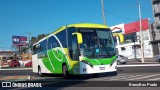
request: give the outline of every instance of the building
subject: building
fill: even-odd
[[[151,43],[153,48],[153,52],[155,56],[155,57],[159,55],[160,55],[160,0],[151,0],[153,15],[154,17],[154,21],[155,22],[151,23],[151,35],[152,39],[151,37]]]
[[[13,52],[11,51],[0,51],[0,68],[5,64],[7,63],[4,63],[3,59],[10,59],[10,58],[13,54]]]
[[[129,58],[130,59],[134,59],[141,58],[141,54],[140,35],[141,37],[140,33],[140,21],[135,21],[137,22],[133,22],[126,24],[121,24],[110,27],[113,33],[120,33],[124,35],[124,43],[120,43],[119,40],[119,38],[117,37],[114,38],[118,54],[123,55]],[[151,43],[150,45],[151,37],[149,20],[148,19],[144,19],[141,21],[142,23],[142,30],[144,45],[144,57],[147,58],[153,58],[154,56],[152,45]]]
[[[3,59],[1,58],[5,57],[8,58],[6,57],[11,57],[13,54],[13,52],[11,51],[0,51],[0,59]]]

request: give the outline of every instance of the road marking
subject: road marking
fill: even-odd
[[[119,75],[115,76],[117,77],[113,76],[109,79],[120,79],[125,78],[131,75],[123,74],[124,75],[121,74]]]
[[[160,64],[139,64],[137,65],[117,65],[117,67],[131,67],[144,66],[160,66]]]
[[[125,74],[123,75],[121,75],[116,77],[108,78],[111,80],[127,80],[131,78],[131,79],[137,77],[144,76],[144,74],[137,75]]]
[[[122,81],[120,80],[124,81],[128,81],[126,80],[135,78],[147,75],[145,74],[139,74],[137,75],[133,74],[135,75],[131,74],[119,74],[116,76],[110,76],[106,77],[94,78],[88,80],[91,81],[110,81],[114,80],[114,81],[119,80]]]
[[[144,76],[146,74],[142,74],[138,75],[128,75],[125,77],[124,78],[120,78],[120,80],[126,80],[138,77]]]
[[[160,80],[160,76],[159,78],[147,79],[150,81],[159,81]]]
[[[88,80],[91,81],[120,81],[118,80],[123,81],[128,81],[133,80],[144,79],[144,81],[151,81],[152,79],[152,81],[156,80],[154,81],[160,80],[160,78],[148,79],[149,78],[153,78],[155,76],[159,76],[160,74],[154,74],[147,76],[149,75],[145,73],[143,74],[119,74],[116,76],[110,76],[106,77],[94,78]]]
[[[138,78],[128,79],[129,80],[135,80],[147,78],[157,76],[159,76],[160,74],[153,74],[155,75],[143,76]]]
[[[8,68],[6,69],[0,69],[1,70],[31,70],[33,68]]]

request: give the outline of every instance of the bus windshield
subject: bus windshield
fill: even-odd
[[[83,40],[83,42],[84,43],[80,44],[80,51],[81,55],[82,55],[89,58],[104,58],[111,57],[116,54],[115,49],[113,38],[111,31],[108,29],[102,29],[104,28],[98,29],[83,29],[85,28],[77,30],[82,34]]]

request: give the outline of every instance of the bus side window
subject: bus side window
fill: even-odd
[[[58,38],[63,47],[66,48],[67,47],[66,36],[66,30],[63,30],[63,31],[55,35],[58,37]]]
[[[33,54],[36,54],[37,53],[37,49],[36,46],[37,45],[33,46]]]
[[[76,36],[72,36],[72,52],[71,50],[70,54],[74,60],[78,60],[78,48],[77,37]]]
[[[60,46],[58,42],[55,38],[56,37],[52,36],[50,37],[49,37],[47,45],[47,48],[48,50],[56,47],[60,47]]]
[[[40,46],[41,50],[40,52],[48,51],[47,50],[46,46],[47,40],[43,40],[45,41],[40,42]]]
[[[33,54],[34,54],[40,53],[40,44],[37,44],[33,46]]]
[[[73,58],[73,48],[72,48],[73,46],[72,46],[73,45],[73,36],[72,36],[72,33],[76,32],[76,28],[72,27],[71,28],[67,28],[67,38],[68,38],[68,53],[69,53],[70,57],[72,60],[76,60],[75,58]],[[78,60],[78,59],[77,59]]]

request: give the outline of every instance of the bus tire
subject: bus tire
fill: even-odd
[[[68,77],[68,74],[67,67],[68,66],[64,65],[62,67],[62,73],[64,77]]]
[[[38,74],[41,78],[43,75],[41,72],[41,67],[39,65],[38,70]]]

